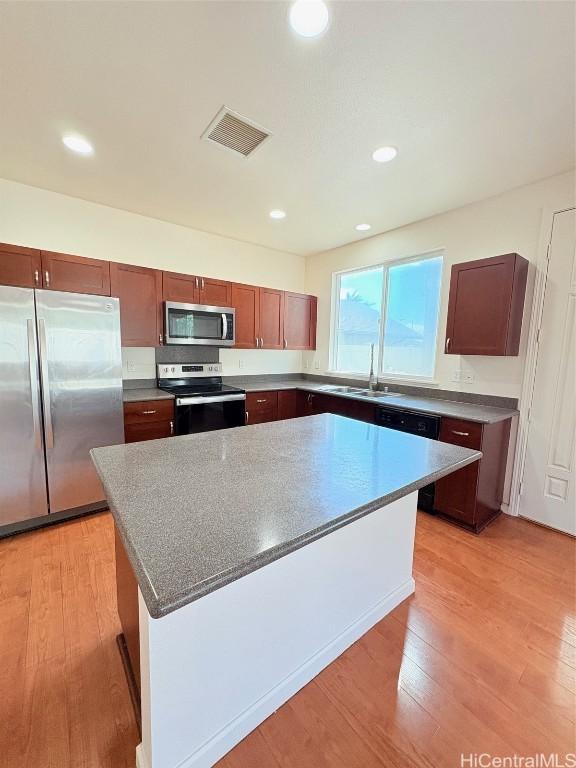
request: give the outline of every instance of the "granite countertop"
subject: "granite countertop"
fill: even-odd
[[[241,386],[248,392],[268,391],[293,389],[368,402],[374,405],[407,410],[434,415],[450,417],[482,423],[494,423],[511,418],[518,415],[518,410],[428,397],[410,395],[390,396],[378,398],[356,394],[341,393],[329,391],[326,387],[339,386],[335,384],[320,384],[303,380],[286,379],[273,381],[243,382]]]
[[[151,617],[159,618],[443,476],[482,457],[479,452],[329,414],[138,443],[93,449],[91,454],[105,489],[107,498]]]
[[[132,402],[148,401],[159,400],[174,399],[174,395],[154,387],[149,388],[145,388],[123,389],[123,402],[127,403]]]

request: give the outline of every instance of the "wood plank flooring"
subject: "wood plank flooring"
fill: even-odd
[[[388,616],[219,762],[219,768],[449,768],[460,766],[460,753],[486,752],[501,755],[576,751],[576,676],[575,541],[522,520],[502,516],[478,538],[425,514],[419,514],[415,558],[416,594]],[[120,629],[116,613],[112,522],[106,513],[0,541],[0,765],[5,768],[133,768],[138,735],[115,639]]]

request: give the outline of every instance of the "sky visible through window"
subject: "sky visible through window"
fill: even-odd
[[[339,279],[339,298],[338,327],[335,334],[334,364],[336,370],[344,372],[367,373],[370,365],[370,344],[376,345],[375,364],[377,364],[380,339],[380,320],[384,311],[384,345],[382,357],[382,373],[390,375],[402,375],[432,378],[434,372],[442,264],[442,256],[386,265],[341,275]],[[383,302],[382,289],[387,274],[386,295]]]

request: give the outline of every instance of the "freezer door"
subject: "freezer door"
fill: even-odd
[[[104,499],[104,493],[89,454],[90,448],[123,443],[122,373],[120,335],[119,302],[116,298],[52,291],[36,290],[36,300],[48,486],[51,513],[96,504]]]
[[[0,291],[0,526],[48,514],[39,381],[34,296],[34,290],[1,286]]]

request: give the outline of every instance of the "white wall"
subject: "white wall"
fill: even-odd
[[[0,179],[0,242],[15,244],[186,273],[190,273],[294,291],[303,291],[305,282],[305,261],[303,257],[203,232],[6,180]],[[222,350],[221,358],[226,375],[247,373],[300,372],[302,363],[302,353],[291,351]],[[127,348],[124,352],[125,375],[134,378],[154,377],[153,352]]]
[[[520,353],[518,357],[485,357],[444,355],[444,342],[450,272],[451,264],[511,252],[517,252],[533,263],[537,260],[543,209],[560,209],[574,203],[574,173],[566,173],[509,192],[505,194],[342,247],[308,257],[306,271],[306,292],[318,295],[318,347],[315,353],[304,353],[304,366],[314,373],[326,372],[329,364],[329,353],[331,290],[333,272],[410,256],[441,248],[445,249],[437,360],[436,380],[441,388],[515,397],[520,396],[526,352],[532,291],[535,269],[530,270]],[[454,383],[453,372],[460,369],[474,376],[472,383]]]

